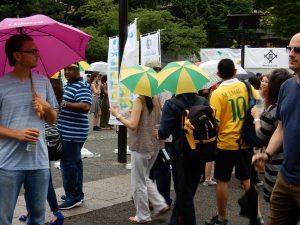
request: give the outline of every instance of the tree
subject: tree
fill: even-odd
[[[232,39],[232,31],[228,30],[227,25],[227,17],[228,13],[233,14],[237,14],[248,13],[252,12],[253,7],[252,5],[252,1],[246,0],[184,0],[186,1],[178,0],[171,0],[172,4],[171,9],[172,15],[178,18],[182,18],[187,22],[196,25],[203,24],[207,34],[208,47],[225,47],[231,45]]]
[[[187,56],[193,54],[198,54],[200,47],[204,47],[206,44],[206,34],[202,25],[196,26],[189,26],[181,20],[177,20],[174,16],[171,15],[169,11],[165,10],[155,10],[139,9],[130,13],[129,17],[131,22],[134,18],[138,18],[138,28],[140,33],[145,34],[150,32],[157,31],[158,29],[162,30],[161,38],[162,50],[179,54]]]
[[[267,24],[266,28],[270,31],[274,33],[283,37],[290,38],[297,32],[299,32],[300,28],[300,17],[299,13],[300,9],[300,1],[290,0],[281,1],[277,0],[254,0],[254,6],[256,10],[261,11],[266,13],[266,15],[263,19],[264,24]]]

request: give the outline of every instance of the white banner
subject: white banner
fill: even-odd
[[[149,34],[142,36],[143,35],[140,36],[141,46],[141,65],[145,66],[156,67],[161,67],[161,61],[160,42],[160,31],[157,31],[157,32],[150,34]]]
[[[272,69],[279,68],[288,68],[288,55],[285,48],[245,48],[245,68],[268,68]]]
[[[122,59],[121,68],[121,69],[136,65],[140,64],[139,63],[139,51],[137,39],[137,19],[135,19],[128,27],[128,33],[126,42]]]
[[[128,30],[128,32],[127,39],[124,50],[121,66],[121,70],[125,68],[139,64],[139,44],[137,40],[137,19],[136,19],[129,25]],[[119,105],[121,114],[122,113],[128,111],[132,109],[133,100],[135,99],[135,95],[129,91],[130,90],[121,83],[120,84],[120,103]]]
[[[241,49],[222,48],[213,48],[207,49],[203,48],[205,49],[200,49],[200,53],[201,61],[204,62],[211,60],[221,60],[219,59],[229,58],[233,60],[236,64],[240,64],[241,62]]]
[[[109,46],[108,53],[107,66],[108,64],[107,73],[108,94],[110,106],[118,108],[120,103],[119,98],[119,81],[118,77],[119,53],[119,37],[112,37],[110,38],[109,39]],[[109,120],[109,124],[121,125],[121,124],[116,118],[111,115]]]
[[[123,84],[119,82],[118,69],[119,45],[119,38],[111,38],[109,43],[108,64],[108,85],[109,83],[108,89],[110,105],[112,107],[118,108],[120,113],[124,115],[128,115],[128,111],[132,110],[132,103],[135,96]],[[139,63],[139,44],[137,41],[137,21],[135,18],[134,22],[129,25],[128,29],[128,33],[121,64],[121,69],[140,64]],[[114,117],[110,114],[109,124],[121,125],[121,123]]]

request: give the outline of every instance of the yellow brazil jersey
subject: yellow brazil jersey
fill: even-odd
[[[210,103],[212,107],[215,111],[215,115],[218,122],[218,142],[217,146],[219,149],[230,150],[238,150],[239,148],[237,141],[239,139],[242,127],[243,122],[248,106],[248,94],[247,89],[244,83],[239,81],[236,79],[232,79],[223,82],[212,94],[210,99]],[[251,86],[254,99],[258,99],[258,94],[252,86]],[[242,144],[241,148],[247,148],[248,146]]]

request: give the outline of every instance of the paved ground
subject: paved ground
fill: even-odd
[[[135,211],[133,203],[130,200],[130,170],[125,169],[125,165],[117,163],[117,156],[114,152],[114,149],[117,148],[117,134],[111,130],[104,130],[100,131],[91,132],[85,146],[89,150],[97,155],[101,154],[101,157],[87,158],[83,160],[84,164],[84,190],[86,194],[85,200],[82,206],[64,212],[66,216],[64,225],[125,225],[129,224],[128,217],[134,215]],[[204,224],[204,220],[216,214],[215,201],[215,187],[205,187],[200,184],[195,199],[196,211],[198,224]],[[230,195],[228,207],[228,214],[231,225],[248,225],[247,220],[239,216],[239,208],[237,204],[237,200],[243,193],[237,181],[234,178],[230,184]],[[52,168],[52,173],[54,185],[59,199],[63,192],[60,170]],[[13,224],[16,225],[23,224],[18,221],[18,216],[25,213],[25,206],[22,194],[18,201]],[[168,224],[169,217],[171,212],[169,212],[158,220],[154,220],[152,224]],[[268,204],[263,202],[262,207],[263,216],[265,219],[268,212]],[[47,212],[47,221],[51,218],[50,212]],[[131,159],[128,156],[128,161]],[[174,190],[172,194],[174,197]]]

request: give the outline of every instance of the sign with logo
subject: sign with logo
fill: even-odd
[[[288,55],[285,48],[245,48],[245,68],[266,68],[270,69],[281,68],[288,68]]]

